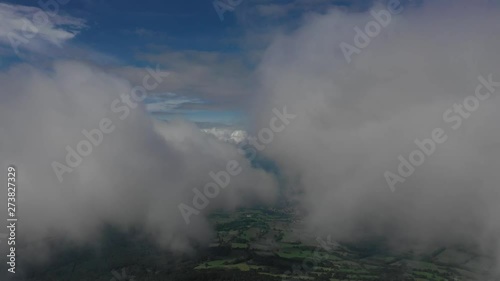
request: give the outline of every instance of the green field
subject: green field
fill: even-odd
[[[384,250],[375,242],[371,245],[352,245],[337,243],[328,250],[320,247],[313,237],[308,237],[300,228],[300,219],[296,218],[291,211],[287,212],[278,210],[257,209],[243,210],[229,214],[222,212],[214,213],[210,218],[217,231],[217,237],[213,244],[219,249],[225,249],[226,256],[236,258],[229,262],[223,259],[207,263],[206,267],[202,261],[195,269],[200,270],[218,269],[227,270],[255,271],[260,274],[293,280],[396,280],[400,281],[409,280],[441,281],[448,280],[474,280],[481,277],[485,272],[477,265],[474,269],[472,260],[482,258],[469,253],[452,249],[441,248],[425,254],[415,255],[408,253],[390,253]]]
[[[177,255],[164,251],[157,246],[138,236],[125,235],[116,230],[111,229],[107,230],[100,249],[78,248],[65,248],[57,255],[61,258],[49,265],[39,268],[31,268],[32,275],[22,281],[46,280],[99,281],[108,281],[112,278],[111,271],[124,268],[139,281],[180,281],[211,280],[244,281],[248,280],[271,281],[299,280],[338,281],[450,281],[487,280],[488,264],[493,264],[489,258],[470,253],[463,249],[447,248],[438,248],[418,255],[404,252],[392,253],[379,241],[348,244],[323,238],[323,248],[316,238],[301,227],[301,219],[290,210],[255,208],[238,210],[230,213],[216,212],[210,216],[209,220],[216,232],[212,241],[205,245],[199,245],[195,250],[195,255]]]

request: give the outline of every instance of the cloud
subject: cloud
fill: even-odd
[[[446,110],[475,92],[479,75],[486,77],[491,73],[494,81],[500,81],[499,36],[498,6],[491,6],[484,1],[430,1],[419,7],[408,8],[392,20],[349,65],[339,47],[342,42],[354,42],[355,26],[362,27],[374,19],[370,13],[348,14],[335,9],[324,15],[311,16],[298,31],[277,37],[265,54],[259,69],[258,103],[253,107],[256,131],[269,120],[271,108],[285,106],[298,117],[263,152],[275,160],[288,180],[288,194],[306,213],[306,224],[312,229],[345,240],[354,240],[365,237],[383,237],[395,246],[470,245],[474,245],[485,254],[500,257],[499,190],[500,147],[499,123],[500,89],[465,120],[461,128],[455,131],[442,119]],[[392,194],[384,177],[384,171],[397,169],[399,154],[405,157],[416,148],[414,139],[430,138],[433,128],[444,128],[450,140],[436,148],[436,152]],[[379,11],[386,7],[378,5],[372,9]]]
[[[131,109],[129,116],[123,120],[110,108],[114,100],[124,93],[129,93],[132,87],[128,81],[88,65],[76,62],[61,61],[54,64],[47,72],[27,65],[18,65],[0,74],[0,84],[4,85],[0,91],[0,131],[2,135],[0,143],[0,166],[16,165],[18,170],[18,207],[19,227],[18,238],[35,245],[47,238],[51,238],[80,243],[91,243],[98,240],[103,225],[112,225],[125,231],[132,228],[142,229],[144,234],[152,238],[167,249],[179,251],[189,251],[192,242],[205,242],[211,239],[211,230],[204,216],[217,207],[230,209],[258,202],[266,203],[273,199],[276,189],[275,177],[263,171],[252,168],[250,164],[234,146],[215,139],[200,131],[195,125],[181,120],[166,123],[152,120],[143,104]],[[201,189],[211,180],[209,172],[223,170],[229,160],[236,160],[242,168],[241,174],[232,178],[230,185],[221,192],[200,215],[191,217],[191,225],[186,225],[178,208],[179,203],[192,204],[193,188]],[[51,166],[52,161],[64,162],[67,155],[66,146],[74,148],[84,137],[82,130],[96,129],[102,118],[109,118],[115,127],[114,131],[105,135],[101,143],[72,171],[63,175],[63,183],[59,182]],[[31,245],[22,256],[36,257],[48,253]],[[5,218],[7,200],[1,200],[0,209]],[[6,172],[0,178],[6,182]]]
[[[45,53],[51,47],[55,45],[61,47],[64,43],[73,38],[82,30],[86,27],[85,20],[66,15],[59,11],[59,7],[55,12],[36,7],[12,4],[0,3],[0,43],[13,48],[16,53],[22,50]]]
[[[186,105],[191,104],[205,104],[202,100],[195,98],[190,98],[177,95],[173,93],[168,93],[166,94],[157,94],[151,95],[145,99],[146,108],[149,112],[154,113],[171,113],[180,108]]]
[[[228,108],[235,108],[243,104],[251,96],[252,80],[251,70],[245,62],[245,56],[230,53],[203,51],[192,50],[178,51],[162,48],[153,52],[142,52],[138,55],[138,59],[148,63],[159,63],[171,73],[170,79],[170,83],[160,86],[157,91],[160,92],[172,92],[182,96],[201,99],[224,105]],[[111,70],[133,81],[140,81],[144,74],[144,70],[136,67],[122,67]]]
[[[213,136],[218,139],[222,141],[238,144],[242,142],[247,139],[248,135],[247,134],[244,130],[239,130],[228,128],[221,128],[211,127],[213,128],[202,129],[202,131],[208,134]]]

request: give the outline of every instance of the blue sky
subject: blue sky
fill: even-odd
[[[95,64],[128,78],[132,83],[137,82],[144,67],[158,65],[172,73],[168,85],[161,87],[147,99],[148,107],[155,110],[151,113],[162,119],[184,117],[196,122],[241,123],[244,118],[241,108],[252,94],[252,71],[259,61],[261,55],[276,33],[292,30],[299,25],[304,15],[311,13],[323,13],[333,7],[343,7],[353,11],[367,9],[372,3],[368,0],[253,0],[219,0],[216,6],[224,8],[225,3],[237,4],[223,14],[222,21],[211,0],[179,0],[157,1],[149,0],[137,1],[59,0],[57,12],[52,13],[53,6],[43,6],[33,0],[3,1],[0,5],[0,53],[2,57],[0,67],[6,68],[14,63],[23,62],[44,66],[57,59],[76,59]],[[18,23],[27,18],[37,27],[34,16],[39,11],[47,12],[49,20],[33,39],[20,43],[17,55],[14,51],[9,33],[22,34]]]

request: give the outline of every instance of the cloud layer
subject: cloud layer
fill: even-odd
[[[499,151],[500,88],[486,101],[480,102],[479,107],[455,130],[442,118],[445,112],[474,93],[479,83],[478,76],[492,75],[493,81],[500,82],[500,73],[498,8],[483,1],[434,1],[418,7],[408,7],[399,15],[393,17],[389,25],[348,63],[340,47],[342,41],[354,45],[355,26],[362,28],[375,18],[369,13],[348,14],[333,10],[325,15],[312,16],[304,26],[292,34],[278,37],[267,51],[259,68],[262,87],[254,107],[256,130],[266,124],[272,107],[287,106],[297,117],[264,152],[277,162],[288,180],[290,198],[297,201],[307,214],[307,223],[311,229],[348,240],[366,237],[384,237],[396,246],[428,246],[458,243],[477,246],[487,254],[499,254],[500,226]],[[407,158],[417,147],[413,141],[430,138],[435,128],[442,128],[449,137],[404,183],[398,183],[396,192],[392,193],[384,177],[386,171],[397,172],[399,154]],[[379,5],[372,8],[377,12],[387,7]]]
[[[18,169],[18,198],[19,236],[27,242],[38,242],[48,238],[62,237],[70,241],[84,243],[98,240],[103,225],[112,225],[124,230],[139,228],[167,249],[185,251],[190,249],[193,242],[207,242],[211,237],[210,227],[204,217],[214,208],[234,208],[258,202],[268,202],[275,196],[276,184],[272,176],[260,170],[255,170],[233,146],[209,137],[192,124],[181,121],[166,123],[151,120],[143,104],[131,109],[128,116],[123,119],[110,108],[116,98],[131,91],[131,85],[125,80],[87,65],[75,62],[57,62],[48,73],[27,65],[19,65],[0,75],[1,92],[0,115],[1,125],[0,158],[2,168],[14,164]],[[208,172],[224,170],[229,160],[237,160],[243,170],[239,175],[231,178],[230,185],[221,192],[200,215],[191,217],[191,223],[187,226],[177,206],[182,202],[192,206],[193,188],[203,189],[204,185],[212,180]],[[92,152],[83,158],[82,163],[70,172],[63,174],[63,183],[59,181],[51,166],[53,160],[64,164],[67,153],[66,145],[75,149],[78,143],[86,138],[81,131],[96,129],[103,118],[110,118],[115,131],[105,134],[101,144],[94,146]],[[0,208],[4,212],[7,202],[1,199]],[[6,181],[6,173],[0,177]]]

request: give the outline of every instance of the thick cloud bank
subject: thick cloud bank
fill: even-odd
[[[372,26],[370,41],[365,43],[354,27],[364,30],[368,22],[376,20],[372,13],[346,14],[336,10],[323,15],[310,16],[300,30],[277,38],[268,50],[260,67],[262,90],[255,108],[256,128],[267,125],[272,107],[287,106],[290,113],[298,115],[293,122],[269,144],[264,153],[276,160],[288,180],[290,198],[297,200],[307,213],[307,223],[313,229],[331,234],[342,239],[351,239],[374,235],[387,238],[394,243],[415,246],[445,243],[477,246],[489,254],[498,254],[500,238],[500,174],[500,65],[499,8],[485,1],[428,1],[421,5],[409,5],[379,26],[379,32]],[[412,154],[414,171],[403,163],[402,175],[398,171],[400,154],[407,162]],[[390,188],[386,178],[387,172],[399,176],[399,180]],[[418,144],[434,137],[436,141],[417,152]],[[342,42],[358,49],[346,57]],[[388,7],[379,5],[372,9],[378,13]]]
[[[18,236],[28,242],[60,237],[77,242],[97,241],[103,225],[112,225],[121,229],[140,228],[166,248],[174,250],[189,250],[192,241],[205,242],[210,239],[210,229],[204,216],[213,208],[233,208],[257,202],[269,202],[276,192],[276,185],[272,176],[260,170],[253,169],[246,159],[233,146],[206,135],[192,124],[178,121],[167,124],[153,122],[142,104],[122,98],[130,95],[132,86],[127,81],[77,62],[57,62],[52,69],[42,71],[26,65],[20,65],[0,74],[0,125],[0,162],[5,171],[1,175],[2,182],[7,182],[7,165],[17,165],[18,187]],[[226,170],[228,161],[237,161],[241,172],[231,178],[229,184],[196,215],[191,215],[187,225],[178,207],[181,202],[193,207],[194,187],[202,191],[206,184],[214,181],[208,174]],[[6,218],[7,201],[2,194],[0,208]],[[82,159],[75,155],[67,156],[71,150],[78,152]],[[89,152],[88,143],[96,143]],[[97,134],[96,129],[101,129],[102,138]]]

